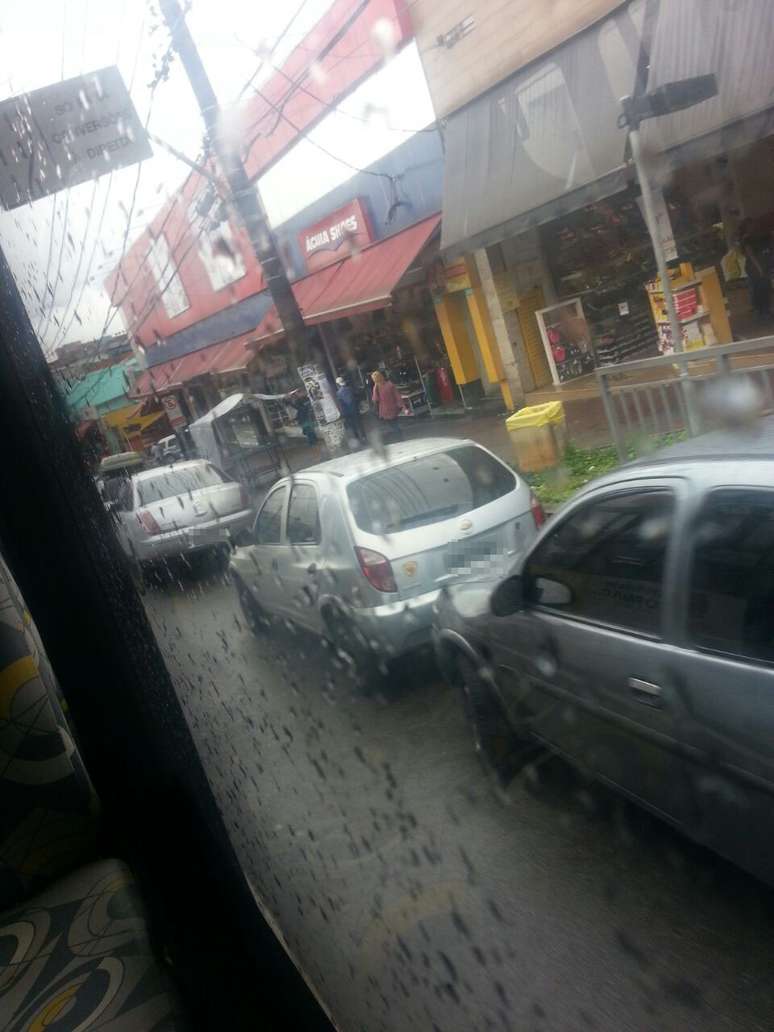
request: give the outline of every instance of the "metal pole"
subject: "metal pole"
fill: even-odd
[[[646,224],[650,235],[658,272],[661,282],[672,338],[673,350],[680,353],[683,349],[681,328],[676,312],[666,260],[659,235],[652,191],[643,159],[639,126],[632,125],[629,129],[629,137],[632,157],[637,174],[641,191]]]
[[[220,109],[216,96],[177,0],[159,0],[159,7],[169,29],[173,45],[179,54],[199,106],[206,128],[207,139],[213,147],[231,191],[231,199],[246,228],[255,256],[262,269],[264,278],[288,340],[295,367],[304,364],[309,356],[306,328],[281,260],[255,185],[250,182],[239,154],[237,139],[228,139],[220,130]]]
[[[627,449],[618,422],[614,401],[606,375],[598,369],[596,374],[600,390],[601,398],[615,448],[619,458],[623,463],[627,458]]]
[[[672,339],[673,352],[683,353],[682,333],[676,310],[665,256],[658,231],[653,195],[643,157],[638,118],[633,115],[631,98],[627,97],[622,100],[625,123],[627,125],[632,158],[636,171],[642,195],[644,216],[651,240],[664,298]],[[693,387],[686,364],[680,362],[679,377],[681,393],[685,403],[687,428],[690,434],[694,435],[699,432],[699,422],[696,415],[693,393]]]

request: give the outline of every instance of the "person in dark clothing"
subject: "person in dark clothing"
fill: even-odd
[[[337,387],[336,398],[349,438],[355,438],[362,443],[366,440],[360,415],[358,401],[353,389],[343,377],[337,377],[336,382]]]
[[[288,400],[291,406],[295,409],[297,421],[306,439],[308,444],[312,445],[318,441],[314,421],[314,416],[311,403],[305,392],[297,389]]]

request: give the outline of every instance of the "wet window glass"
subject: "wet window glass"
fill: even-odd
[[[510,470],[481,449],[472,446],[456,448],[411,460],[392,468],[369,475],[348,485],[347,492],[351,508],[358,527],[370,533],[383,534],[424,526],[464,514],[489,503],[514,490],[516,486],[516,478]]]
[[[582,506],[562,523],[532,555],[526,572],[535,603],[571,615],[651,635],[660,633],[661,601],[667,549],[674,508],[673,496],[667,491],[642,491],[612,497]],[[555,585],[562,585],[568,592],[557,592]]]
[[[774,492],[761,490],[726,490],[713,493],[704,507],[695,530],[688,619],[690,639],[699,647],[745,658],[774,662]]]
[[[68,577],[35,577],[35,596],[65,587],[79,601],[93,585],[128,650],[151,628],[179,699],[178,733],[193,740],[251,898],[339,1028],[361,1032],[674,1032],[745,1032],[773,1027],[774,897],[774,557],[774,3],[770,0],[470,0],[291,0],[290,4],[225,0],[4,0],[0,23],[0,310],[17,291],[29,318],[0,318],[0,378],[8,471],[34,441],[54,468],[28,471],[57,514],[37,506],[23,546],[68,567]],[[52,827],[13,790],[20,823],[7,829],[0,768],[0,854],[47,855],[18,830],[69,849],[71,822]],[[41,752],[27,727],[26,681],[6,697],[0,653],[0,744]],[[75,607],[45,626],[70,629],[79,657],[100,651]],[[22,1002],[3,1026],[23,1027],[55,990]],[[213,1008],[245,980],[237,963],[231,982],[213,974]],[[87,975],[61,1024],[86,1022]],[[210,868],[191,909],[218,894],[222,872]],[[2,480],[10,515],[37,500]],[[166,970],[190,979],[160,934],[157,952]],[[65,466],[81,462],[93,512]],[[108,798],[101,832],[124,825]],[[106,1027],[130,1027],[129,1016],[99,1011]],[[110,997],[133,1008],[142,982]],[[110,757],[108,731],[88,756]],[[152,692],[137,679],[145,720]],[[49,403],[67,418],[45,426]],[[84,543],[89,566],[75,577]]]
[[[287,488],[282,488],[273,492],[266,501],[256,521],[254,535],[256,544],[279,544],[281,539],[282,515],[287,494]]]
[[[316,491],[313,486],[306,484],[295,484],[291,492],[288,513],[287,531],[288,541],[293,544],[312,544],[319,542],[320,534],[318,506]]]
[[[224,476],[211,465],[200,464],[192,467],[171,470],[167,469],[157,475],[147,475],[135,481],[139,503],[143,505],[186,494],[203,489],[217,487],[225,482]]]

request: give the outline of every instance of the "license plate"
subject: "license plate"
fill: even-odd
[[[450,573],[459,570],[469,570],[474,563],[486,564],[498,555],[498,546],[495,538],[477,538],[469,541],[464,540],[453,542],[445,553],[445,562],[446,568]]]

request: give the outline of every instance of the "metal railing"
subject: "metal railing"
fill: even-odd
[[[703,403],[707,385],[720,379],[745,380],[755,386],[760,409],[774,412],[774,335],[760,338],[600,367],[595,371],[613,442],[621,460],[627,459],[629,442],[638,437],[684,430],[693,436],[715,427],[718,421],[710,405]]]

